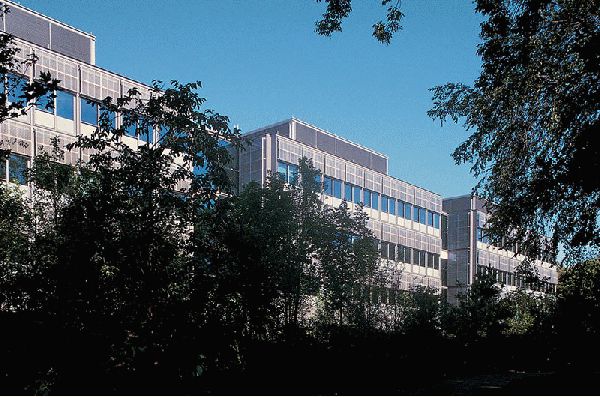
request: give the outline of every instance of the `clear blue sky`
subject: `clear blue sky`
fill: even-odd
[[[354,11],[346,21],[343,32],[328,38],[314,34],[314,23],[326,6],[311,0],[267,0],[245,1],[215,0],[159,1],[155,0],[99,1],[67,0],[22,0],[21,4],[96,35],[96,62],[100,66],[146,83],[157,80],[203,81],[202,95],[208,100],[206,106],[228,116],[246,132],[293,116],[389,155],[389,174],[446,196],[454,196],[468,193],[474,183],[467,166],[456,166],[449,154],[468,135],[462,127],[449,124],[442,127],[425,115],[431,104],[430,87],[447,82],[472,82],[478,74],[480,65],[476,50],[481,19],[470,0],[403,0],[404,29],[396,35],[389,46],[379,44],[371,35],[371,25],[384,16],[385,11],[376,0],[354,0]]]

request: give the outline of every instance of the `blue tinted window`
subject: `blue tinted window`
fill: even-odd
[[[333,196],[340,199],[342,198],[342,181],[337,179],[333,179]]]
[[[438,213],[434,213],[434,217],[433,224],[436,229],[439,229],[440,227],[440,215]]]
[[[400,217],[404,217],[404,202],[400,200],[397,201],[398,206],[398,210],[397,215]]]
[[[365,207],[370,208],[371,206],[371,191],[367,189],[364,189],[363,192],[364,198],[363,202],[364,202]]]
[[[324,190],[325,194],[330,195],[328,196],[333,196],[333,187],[332,178],[328,176],[325,176],[324,179]]]
[[[371,204],[373,209],[378,209],[379,207],[379,193],[375,192],[372,192],[371,195]]]
[[[318,191],[320,191],[322,190],[321,181],[321,175],[320,173],[316,175],[315,174],[314,180],[317,186]]]
[[[413,221],[418,222],[419,220],[419,208],[418,206],[414,206],[413,209]]]
[[[26,78],[12,74],[9,74],[8,76],[9,82],[8,80],[9,88],[13,89],[8,91],[8,101],[12,102],[16,102],[21,101],[25,102],[24,98],[19,97],[24,94],[25,86],[28,82]]]
[[[107,116],[110,123],[110,127],[115,128],[116,128],[116,113],[113,111],[107,111]]]
[[[137,125],[135,121],[130,125],[124,126],[125,130],[125,135],[130,137],[135,138],[137,137]]]
[[[144,119],[143,118],[139,118],[138,123],[138,129],[139,139],[148,143],[152,143],[153,141],[153,128],[151,124]]]
[[[433,226],[433,214],[434,216],[433,212],[429,211],[427,211],[427,225],[429,226]]]
[[[411,219],[412,211],[412,205],[409,203],[404,203],[404,217],[409,220]]]
[[[36,103],[36,108],[39,110],[49,113],[54,113],[54,107],[55,107],[54,103],[53,92],[49,91],[51,92],[48,92],[44,95],[37,98]]]
[[[363,201],[361,201],[361,188],[357,186],[354,186],[353,189],[353,202],[356,204],[358,204]]]
[[[27,157],[21,155],[15,154],[10,154],[8,161],[9,175],[9,181],[15,183],[22,185],[26,184],[26,178],[25,176],[27,168]]]
[[[162,124],[159,128],[159,140],[163,140],[168,131],[166,127],[163,125]]]
[[[287,182],[288,174],[287,164],[283,162],[279,161],[278,162],[278,167],[277,171],[279,176],[281,180]]]
[[[60,90],[56,92],[56,115],[65,119],[74,120],[74,95],[69,92]]]
[[[295,185],[297,184],[298,178],[298,166],[294,164],[289,164],[288,167],[288,183]]]
[[[389,211],[388,209],[389,214],[395,215],[396,213],[395,205],[396,201],[395,199],[391,198],[388,199]]]
[[[426,210],[423,208],[419,208],[419,223],[425,224],[426,222]]]
[[[94,102],[89,102],[86,98],[81,98],[81,121],[88,124],[96,126],[98,118],[98,105]]]
[[[345,183],[344,186],[345,193],[344,194],[344,199],[348,202],[352,202],[352,195],[353,187],[351,184],[347,183]]]
[[[388,200],[387,196],[383,195],[382,194],[381,201],[381,211],[387,213],[388,211]]]

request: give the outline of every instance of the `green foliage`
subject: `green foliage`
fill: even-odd
[[[600,332],[600,259],[592,259],[569,267],[562,270],[560,274],[559,286],[557,291],[559,307],[563,321],[563,325],[569,333],[577,333],[581,335],[597,336]]]
[[[373,327],[377,320],[377,302],[372,302],[372,295],[377,292],[378,288],[384,286],[384,281],[378,267],[378,250],[372,233],[367,227],[367,216],[361,208],[351,214],[345,201],[337,208],[326,208],[323,215],[323,222],[320,233],[320,239],[317,249],[319,264],[319,275],[322,281],[321,295],[322,303],[322,319],[327,324],[334,324],[342,326],[347,324],[366,328]]]
[[[501,303],[501,292],[500,288],[496,283],[495,277],[490,273],[486,273],[477,275],[473,283],[466,292],[459,297],[459,304],[458,308],[454,309],[454,314],[451,318],[451,323],[449,327],[449,331],[465,341],[473,341],[496,336],[502,333],[505,327],[504,321],[507,315]]]
[[[599,71],[600,4],[596,1],[551,0],[530,2],[478,0],[475,8],[487,18],[481,26],[482,43],[477,50],[483,61],[481,74],[472,86],[451,83],[433,88],[433,107],[427,115],[444,123],[449,118],[455,122],[463,120],[465,128],[472,131],[471,136],[455,150],[453,156],[457,163],[472,163],[472,171],[480,180],[475,192],[489,201],[493,213],[489,233],[499,239],[504,236],[508,246],[518,240],[523,251],[535,256],[545,249],[538,236],[553,233],[552,241],[555,249],[560,244],[566,247],[571,260],[575,261],[586,247],[596,250],[600,247],[600,181],[594,171],[600,168],[599,137],[600,76]]]
[[[316,21],[316,32],[320,35],[328,36],[337,31],[342,31],[342,21],[349,16],[352,10],[352,0],[325,0],[327,7],[320,20]],[[400,9],[400,0],[381,0],[381,7],[387,6],[387,11],[385,20],[379,20],[372,26],[373,30],[372,34],[379,42],[387,45],[390,44],[392,38],[395,33],[402,29],[400,22],[404,15]],[[323,0],[317,0],[318,3]]]

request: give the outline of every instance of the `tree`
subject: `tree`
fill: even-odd
[[[316,21],[316,32],[320,35],[328,36],[337,31],[342,31],[342,21],[349,16],[352,10],[352,0],[324,0],[327,4],[326,10],[323,14],[321,20]],[[400,4],[400,0],[381,0],[381,6],[387,6],[387,12],[385,20],[379,20],[373,26],[373,36],[380,42],[389,45],[394,33],[402,29],[400,22],[404,15],[399,8]],[[323,0],[317,0],[318,3]]]
[[[535,256],[547,245],[539,236],[551,234],[554,250],[559,244],[566,247],[569,258],[574,258],[586,247],[596,251],[600,246],[600,182],[596,170],[600,169],[599,115],[600,99],[600,2],[592,0],[546,0],[527,2],[507,0],[499,1],[477,0],[475,9],[487,18],[481,25],[482,44],[477,48],[483,62],[481,74],[472,86],[460,83],[451,83],[433,88],[433,106],[427,115],[442,122],[462,120],[466,129],[472,131],[471,136],[453,152],[456,163],[472,163],[471,171],[480,180],[474,191],[487,199],[492,213],[489,232],[498,243],[503,236],[507,246],[518,240],[524,253]]]
[[[122,98],[107,98],[102,102],[99,126],[92,135],[80,135],[67,149],[79,149],[90,153],[90,161],[73,167],[61,164],[60,152],[36,156],[29,177],[36,187],[32,205],[20,209],[33,218],[33,227],[22,227],[21,249],[31,254],[26,263],[17,263],[18,256],[9,252],[12,263],[2,263],[2,273],[18,266],[20,279],[7,283],[26,297],[21,305],[2,306],[16,314],[26,314],[44,324],[47,355],[41,354],[35,362],[47,365],[38,379],[52,390],[79,390],[94,385],[106,391],[158,386],[163,382],[173,384],[194,378],[198,367],[204,364],[200,354],[208,343],[201,338],[206,316],[207,255],[196,242],[203,240],[202,214],[212,208],[217,197],[231,190],[226,168],[229,158],[222,141],[237,144],[238,132],[229,130],[227,117],[200,108],[205,100],[198,95],[199,83],[181,84],[173,82],[168,87],[156,82],[150,100],[142,99],[135,89]],[[152,128],[161,129],[159,141],[132,149],[125,143],[124,134],[132,127],[142,139]],[[111,118],[115,111],[122,115],[123,125],[116,129]],[[7,205],[17,206],[18,202],[6,199]],[[23,277],[28,282],[15,285]]]
[[[376,241],[372,233],[367,226],[367,216],[361,208],[351,213],[344,200],[338,208],[325,208],[324,221],[317,250],[321,283],[322,308],[321,315],[324,323],[340,327],[348,325],[366,329],[374,327],[377,322],[377,307],[379,303],[377,296],[380,288],[386,286],[379,268],[378,253]]]
[[[582,369],[593,370],[598,369],[597,358],[597,349],[592,348],[600,333],[600,259],[597,258],[578,263],[562,270],[559,276],[559,283],[557,291],[557,333],[558,337],[556,345],[563,358],[565,364],[577,366]]]

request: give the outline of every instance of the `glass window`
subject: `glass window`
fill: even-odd
[[[381,211],[384,212],[388,213],[388,200],[387,196],[383,195],[381,197]]]
[[[396,261],[396,245],[392,243],[389,243],[389,259]]]
[[[361,188],[357,186],[354,186],[353,189],[353,202],[356,204],[358,204],[362,202],[361,199]]]
[[[333,179],[333,196],[340,199],[342,198],[342,181],[337,179]]]
[[[421,250],[420,252],[419,250],[419,256],[420,266],[426,267],[426,252]]]
[[[328,196],[333,196],[333,187],[332,178],[328,176],[325,176],[324,179],[324,190],[325,194],[330,195]]]
[[[287,182],[288,175],[288,171],[287,164],[283,162],[279,161],[278,160],[278,165],[277,172],[279,176],[279,177],[282,181]]]
[[[419,223],[424,224],[426,224],[426,210],[423,208],[419,208]]]
[[[433,226],[437,229],[441,228],[440,227],[440,214],[436,213],[434,213],[433,222]]]
[[[365,207],[370,208],[371,206],[371,191],[367,189],[365,189],[363,190],[364,198],[364,203]]]
[[[382,240],[381,244],[380,253],[382,258],[384,259],[388,259],[389,255],[388,254],[389,245],[387,242],[383,242]]]
[[[97,126],[98,118],[98,104],[94,102],[91,102],[85,98],[81,98],[81,122],[92,125]]]
[[[319,173],[314,176],[314,180],[318,190],[320,191],[322,190],[321,179],[321,174]]]
[[[412,263],[411,255],[412,251],[410,247],[406,247],[405,245],[404,250],[404,262],[407,263]]]
[[[371,192],[371,204],[373,209],[379,209],[379,193],[375,192]]]
[[[116,129],[117,124],[116,121],[117,119],[116,112],[112,111],[107,111],[108,115],[107,113],[108,120],[109,118],[110,126],[115,129]]]
[[[149,122],[142,118],[138,119],[139,139],[143,141],[148,143],[152,143],[153,141],[153,127]]]
[[[55,103],[55,98],[52,97],[54,92],[50,91],[44,95],[37,98],[36,103],[36,108],[41,111],[48,113],[54,113]]]
[[[74,120],[74,95],[66,91],[58,90],[56,93],[56,115],[65,119]]]
[[[162,141],[167,134],[168,133],[168,129],[163,125],[160,125],[159,130],[159,140],[161,140]]]
[[[433,253],[427,253],[427,267],[432,268],[434,267],[434,260]]]
[[[419,220],[419,208],[418,206],[414,206],[413,209],[413,221],[418,222]]]
[[[398,205],[398,211],[397,215],[400,217],[404,217],[404,209],[405,203],[403,201],[399,200],[397,201]]]
[[[434,216],[433,212],[429,211],[427,211],[427,225],[429,226],[433,226],[433,220]]]
[[[392,198],[389,198],[388,200],[389,210],[388,208],[388,213],[394,215],[396,214],[396,211],[395,206],[396,200]]]
[[[409,203],[404,203],[404,217],[409,220],[411,219],[412,209],[412,205]]]
[[[10,154],[8,162],[9,174],[9,181],[15,183],[21,184],[22,185],[26,184],[26,178],[25,176],[27,168],[27,157],[21,155],[15,154]]]
[[[25,86],[28,82],[26,78],[24,77],[12,74],[8,74],[9,83],[8,81],[9,87],[13,90],[8,90],[7,97],[9,102],[14,102],[21,101],[25,102],[24,98],[19,97],[24,94]]]
[[[5,182],[6,180],[6,159],[2,158],[0,158],[0,180],[1,182]]]
[[[295,185],[297,184],[299,171],[298,170],[298,166],[294,164],[289,164],[288,167],[288,183]]]
[[[411,251],[412,251],[412,264],[418,265],[419,263],[419,252],[418,250],[413,248]]]
[[[352,185],[348,183],[344,183],[344,199],[348,202],[352,202],[352,193],[353,187]]]
[[[404,262],[404,246],[400,245],[398,245],[398,250],[397,260],[401,262]]]
[[[125,130],[125,135],[129,137],[136,138],[137,134],[137,128],[135,120],[131,125],[124,126]]]

